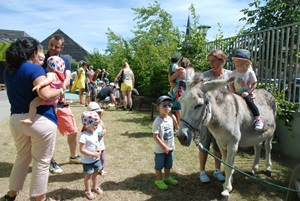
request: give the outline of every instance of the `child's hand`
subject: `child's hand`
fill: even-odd
[[[165,153],[168,154],[173,150],[168,147],[165,148]]]
[[[39,84],[37,85],[34,87],[33,87],[32,91],[35,91],[35,89],[38,93],[41,86]]]
[[[250,94],[247,92],[243,92],[241,96],[245,98],[246,97]]]

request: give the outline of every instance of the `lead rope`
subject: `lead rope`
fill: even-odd
[[[222,163],[229,167],[246,176],[256,180],[262,183],[264,183],[268,185],[274,186],[274,187],[282,189],[288,191],[297,192],[295,193],[300,193],[300,191],[298,190],[289,188],[272,183],[264,180],[262,180],[256,177],[246,173],[232,166],[224,161],[220,159],[204,147],[203,146],[200,142],[199,139],[194,139],[194,141],[199,150],[202,151],[206,152],[213,157]]]

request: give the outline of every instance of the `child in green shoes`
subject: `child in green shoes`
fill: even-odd
[[[153,123],[152,129],[153,137],[155,141],[154,151],[155,153],[155,167],[156,179],[155,184],[159,189],[164,190],[168,189],[168,184],[173,185],[177,185],[178,181],[170,177],[170,169],[172,168],[173,162],[175,145],[174,142],[174,132],[173,128],[176,123],[170,115],[172,105],[171,102],[171,98],[167,96],[160,96],[157,101],[157,109],[159,112],[159,116],[157,116]],[[163,178],[162,169],[164,169],[164,176]]]

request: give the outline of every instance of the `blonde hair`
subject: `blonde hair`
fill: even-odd
[[[130,68],[129,64],[126,62],[125,62],[122,67],[126,68]]]
[[[253,69],[252,65],[252,61],[247,59],[237,58],[238,57],[233,57],[232,60],[235,61],[233,60],[238,60],[243,61],[245,65],[244,66],[249,69]]]

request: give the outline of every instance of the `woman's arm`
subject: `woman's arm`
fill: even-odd
[[[41,82],[35,86],[32,90],[33,91],[39,91],[40,88],[48,85],[52,82],[55,81],[56,77],[54,73],[52,72],[48,72],[46,76],[47,76],[46,79]]]
[[[123,68],[119,71],[119,72],[115,78],[115,82],[117,82],[120,75],[121,75]]]
[[[175,71],[175,72],[171,77],[169,73],[168,78],[169,82],[173,82],[179,75],[180,77],[181,72],[179,71]]]
[[[44,100],[52,100],[58,97],[62,94],[63,94],[63,90],[61,89],[59,89],[51,88],[50,85],[48,85],[43,87],[37,92],[39,97]],[[44,81],[45,79],[46,81],[46,76],[43,75],[38,77],[34,80],[33,85],[35,86]]]
[[[135,79],[134,74],[132,70],[131,69],[132,77],[132,85],[134,89]]]

